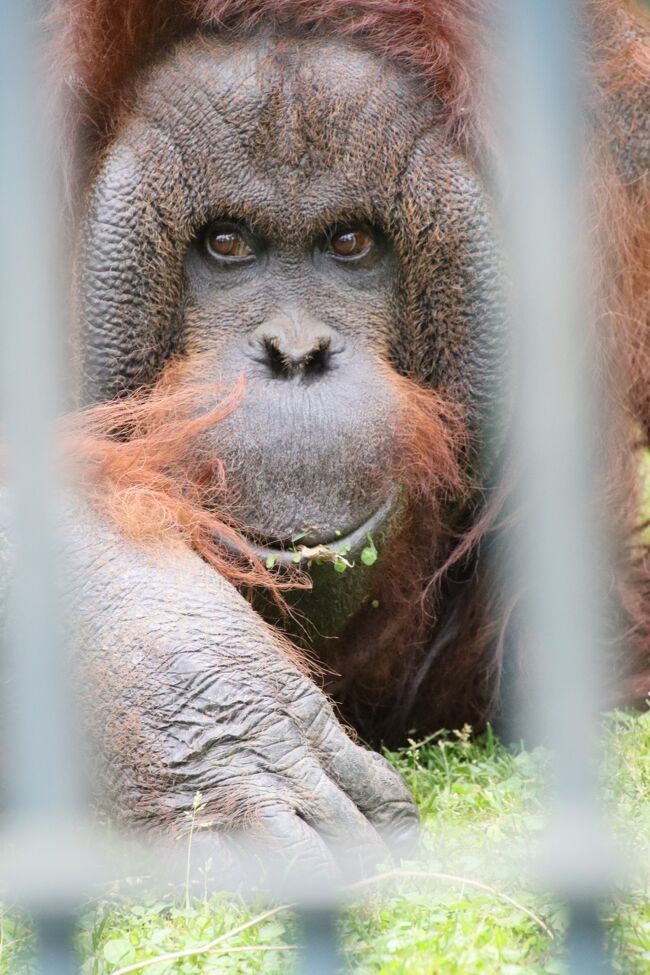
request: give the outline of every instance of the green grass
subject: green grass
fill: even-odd
[[[351,970],[362,975],[533,975],[563,972],[559,949],[564,921],[557,904],[517,869],[517,854],[536,850],[546,818],[540,792],[547,761],[544,752],[507,749],[488,734],[475,741],[464,732],[434,738],[388,756],[405,777],[420,807],[423,829],[423,855],[413,869],[461,874],[466,883],[441,879],[433,886],[405,878],[397,890],[370,890],[362,903],[347,911],[342,921],[343,950]],[[642,868],[638,879],[612,894],[601,910],[614,956],[615,970],[623,975],[645,975],[650,969],[650,899],[647,880],[650,869],[650,714],[615,712],[607,718],[603,766],[603,785],[610,822],[631,849],[632,860]],[[101,904],[84,918],[78,939],[85,975],[110,975],[124,966],[172,952],[194,949],[253,919],[266,905],[247,905],[232,897],[194,898],[188,907],[184,890],[149,902],[124,893]],[[292,971],[293,921],[290,912],[284,910],[227,939],[215,950],[172,962],[162,961],[142,970],[150,975],[224,973],[273,975]],[[28,969],[30,934],[24,919],[0,911],[0,975]],[[650,512],[650,452],[643,457]],[[476,881],[489,884],[490,890],[476,889]]]
[[[509,862],[519,850],[535,850],[544,822],[544,807],[539,795],[547,760],[544,752],[505,748],[488,734],[475,741],[463,733],[438,737],[389,756],[407,779],[422,811],[424,838],[422,861],[408,868],[438,872],[451,868],[468,882],[439,881],[433,888],[410,878],[383,892],[369,890],[364,900],[346,913],[342,921],[344,953],[352,971],[365,975],[426,975],[472,973],[480,975],[528,975],[563,971],[558,951],[564,920],[551,896],[538,890]],[[232,930],[264,910],[267,905],[245,905],[234,897],[196,897],[187,907],[184,890],[153,902],[127,895],[100,905],[86,915],[78,938],[86,975],[108,975],[129,964],[179,950],[192,949]],[[615,713],[607,718],[603,782],[613,827],[620,832],[630,831],[636,862],[648,864],[650,845],[650,714]],[[168,973],[284,973],[293,970],[293,918],[284,910],[228,939],[217,950],[143,969],[151,975]],[[616,971],[628,975],[645,975],[650,969],[650,897],[640,878],[627,893],[617,892],[602,908],[615,958]],[[0,975],[19,970],[20,956],[28,954],[29,932],[18,918],[0,915]],[[492,890],[475,889],[472,881],[488,882]],[[498,852],[486,860],[486,847]],[[543,924],[556,936],[552,940]]]

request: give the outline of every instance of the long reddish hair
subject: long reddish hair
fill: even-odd
[[[236,519],[237,495],[218,457],[206,457],[200,443],[202,435],[224,420],[236,408],[247,391],[244,377],[230,390],[194,385],[188,378],[187,364],[182,359],[171,362],[153,387],[73,414],[67,426],[69,440],[85,490],[96,506],[132,540],[155,547],[162,543],[187,545],[236,586],[251,589],[260,586],[280,599],[283,590],[309,587],[309,581],[299,572],[273,572],[256,556],[254,547],[245,540],[247,527]],[[402,482],[409,494],[409,507],[426,508],[431,535],[439,535],[445,506],[462,498],[468,488],[460,457],[467,450],[467,438],[460,409],[433,390],[426,389],[384,367],[386,378],[397,394],[396,443],[393,455],[384,462],[391,467],[391,480]]]

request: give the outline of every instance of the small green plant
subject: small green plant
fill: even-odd
[[[378,553],[371,535],[369,533],[367,536],[368,545],[362,550],[360,558],[363,564],[367,566],[372,566],[377,561]]]
[[[351,548],[350,544],[338,543],[321,544],[312,547],[299,543],[306,533],[302,532],[292,536],[290,545],[287,550],[291,555],[291,561],[295,564],[306,562],[308,570],[315,564],[331,563],[335,571],[341,574],[354,567],[355,563],[347,559]],[[378,560],[378,551],[371,534],[367,534],[367,543],[360,553],[360,560],[363,565],[370,567]],[[265,559],[266,568],[272,570],[278,563],[278,555],[271,553]],[[340,537],[341,533],[338,529],[334,535]],[[373,601],[373,608],[377,608],[378,604]]]
[[[354,568],[355,564],[347,558],[351,549],[350,544],[331,543],[311,547],[303,545],[294,545],[290,550],[292,554],[292,561],[297,564],[306,561],[308,569],[314,564],[318,565],[330,562],[336,572],[343,573],[350,569]],[[378,552],[371,535],[367,534],[367,543],[360,555],[361,562],[366,566],[371,566],[377,561]],[[266,564],[268,568],[273,568],[277,561],[277,557],[273,555],[267,557]],[[293,536],[292,543],[304,536]],[[339,530],[335,535],[341,535]]]

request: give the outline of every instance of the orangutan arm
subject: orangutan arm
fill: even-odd
[[[84,706],[101,758],[103,790],[110,794],[115,813],[137,824],[183,823],[199,791],[205,804],[204,816],[218,827],[257,822],[267,834],[314,862],[329,861],[328,845],[365,864],[386,854],[385,842],[413,841],[418,816],[404,783],[380,756],[353,744],[338,722],[328,701],[234,587],[183,546],[153,553],[126,541],[93,512],[84,507],[72,517],[72,611]]]

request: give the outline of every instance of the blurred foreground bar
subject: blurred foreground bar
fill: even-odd
[[[592,326],[596,299],[588,289],[589,246],[585,230],[589,204],[584,165],[584,81],[581,70],[580,5],[576,0],[507,0],[499,36],[507,38],[508,59],[506,113],[502,119],[509,254],[514,282],[514,395],[517,406],[516,456],[523,468],[520,517],[510,569],[513,594],[525,588],[524,625],[533,666],[532,690],[526,695],[526,721],[534,739],[541,739],[553,749],[551,824],[544,856],[545,879],[565,900],[569,913],[567,948],[571,975],[595,975],[609,970],[597,908],[610,880],[609,839],[600,818],[597,785],[599,714],[603,698],[602,617],[607,601],[603,575],[607,557],[600,507],[603,472],[598,463],[598,441],[603,442],[602,422],[605,414],[596,385]]]
[[[337,929],[337,921],[338,913],[333,905],[320,908],[306,907],[298,911],[297,926],[297,937],[299,950],[296,970],[298,975],[342,975],[345,967],[339,945],[339,933]]]
[[[61,577],[54,530],[59,481],[53,427],[62,397],[59,368],[62,357],[64,313],[64,260],[54,144],[55,120],[52,116],[52,85],[45,80],[42,36],[37,24],[42,8],[25,0],[4,0],[0,5],[0,319],[1,418],[6,461],[2,516],[12,544],[10,613],[2,650],[3,732],[8,742],[5,792],[8,808],[3,810],[4,825],[10,834],[44,838],[42,858],[25,884],[44,893],[30,905],[36,918],[38,969],[51,975],[75,971],[71,936],[74,918],[71,904],[57,903],[46,895],[53,882],[50,850],[55,851],[60,830],[80,818],[68,677],[57,583]]]

